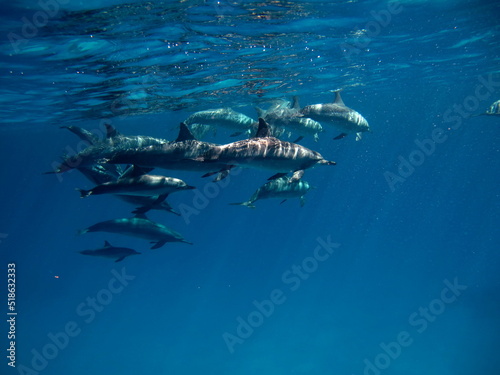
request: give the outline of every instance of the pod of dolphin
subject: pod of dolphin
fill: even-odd
[[[162,210],[179,215],[166,200],[168,195],[196,188],[177,178],[148,174],[153,168],[202,172],[204,177],[215,175],[214,181],[222,180],[236,167],[260,169],[274,172],[267,183],[257,189],[248,201],[230,204],[255,208],[254,202],[262,199],[275,198],[282,199],[282,203],[289,198],[299,198],[302,207],[305,203],[304,196],[311,188],[308,182],[302,180],[305,170],[321,165],[328,166],[337,163],[325,159],[321,154],[296,143],[306,136],[312,136],[316,142],[323,131],[323,125],[331,125],[341,133],[333,139],[338,140],[352,133],[356,134],[356,140],[361,140],[361,133],[371,131],[365,117],[344,105],[339,90],[335,90],[335,100],[331,103],[309,105],[301,109],[295,96],[292,102],[283,101],[265,110],[257,108],[259,117],[258,122],[229,108],[196,112],[181,123],[178,137],[173,141],[144,136],[124,136],[111,126],[106,124],[107,138],[101,141],[93,133],[75,126],[63,126],[90,145],[78,154],[63,159],[60,165],[50,173],[62,173],[76,168],[96,186],[89,190],[77,189],[83,199],[93,195],[109,194],[135,206],[134,217],[114,219],[97,223],[79,231],[78,233],[99,232],[116,233],[148,240],[154,245],[150,249],[157,249],[169,242],[181,242],[191,244],[177,231],[147,218],[145,214],[151,210]],[[106,240],[102,248],[81,251],[80,254],[112,258],[117,262],[139,252],[132,249],[113,246]],[[221,127],[231,130],[233,136],[256,134],[252,137],[222,145],[197,140],[193,134],[202,137],[209,132],[215,133]],[[496,101],[484,115],[500,115],[500,101]],[[293,142],[284,141],[278,137],[294,133],[300,136]],[[125,170],[121,165],[130,165]]]

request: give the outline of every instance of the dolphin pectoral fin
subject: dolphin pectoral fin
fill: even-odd
[[[153,205],[159,204],[163,202],[167,198],[169,194],[167,193],[168,194],[163,194],[158,196],[158,197],[153,203]]]
[[[183,238],[180,242],[188,244],[193,245],[193,243],[184,239]]]
[[[253,202],[249,201],[245,202],[237,203],[230,203],[230,205],[240,205],[245,206],[252,209],[255,209],[256,207],[257,206],[253,205]]]
[[[356,141],[358,141],[362,139],[362,134],[363,133],[359,132],[357,133],[356,134]]]
[[[79,192],[80,192],[80,198],[85,198],[92,194],[92,191],[90,190],[85,190],[76,188],[75,190]]]
[[[296,171],[295,171],[289,181],[289,183],[291,183],[299,181],[303,176],[305,172],[304,170],[298,170]]]
[[[125,256],[123,256],[115,260],[115,262],[120,262],[124,260],[125,258]]]
[[[217,182],[222,180],[228,176],[231,168],[229,168],[224,170],[223,170],[219,172],[218,173],[217,177],[213,180],[213,182]]]
[[[272,176],[267,179],[268,181],[277,179],[283,177],[287,175],[287,173],[278,173]]]
[[[287,201],[287,199],[285,199],[281,201],[280,204],[280,205]]]
[[[151,241],[153,242],[150,242],[155,244],[150,248],[153,249],[157,249],[165,245],[167,241],[165,240],[161,241],[156,241],[158,242]]]
[[[304,196],[301,196],[300,199],[300,205],[302,208],[305,204],[305,200]]]
[[[77,231],[77,235],[81,235],[89,232],[89,230],[87,227],[86,229],[82,229]]]
[[[291,142],[293,143],[297,143],[301,141],[304,137],[305,136],[299,136],[298,138]]]
[[[349,134],[345,133],[342,133],[337,136],[332,139],[336,140],[339,140],[347,136]]]
[[[153,206],[140,206],[133,210],[131,213],[136,215],[139,214],[144,214],[153,208],[151,207]]]

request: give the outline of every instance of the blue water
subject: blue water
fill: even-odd
[[[500,332],[499,219],[500,117],[469,117],[483,112],[500,97],[500,6],[492,1],[333,1],[184,1],[184,2],[61,1],[49,8],[32,1],[2,2],[0,60],[0,158],[2,162],[2,214],[0,224],[3,320],[7,320],[7,264],[16,263],[15,367],[8,366],[8,323],[2,323],[0,374],[249,374],[499,375],[498,339]],[[343,101],[366,117],[372,130],[356,143],[354,135],[333,142],[338,132],[327,126],[318,143],[307,137],[302,142],[338,165],[308,170],[303,178],[316,187],[307,194],[304,208],[294,199],[257,201],[255,210],[227,204],[246,200],[272,173],[243,169],[218,186],[192,172],[158,171],[184,180],[200,189],[175,194],[168,200],[177,209],[191,208],[181,217],[157,210],[148,217],[178,231],[195,245],[173,243],[152,251],[145,240],[106,233],[75,234],[78,230],[104,220],[130,216],[131,206],[106,195],[80,199],[74,188],[89,188],[93,185],[75,170],[61,175],[44,175],[65,152],[71,153],[82,145],[76,136],[58,126],[75,125],[94,131],[105,119],[126,135],[142,134],[175,140],[178,124],[195,111],[228,106],[256,119],[255,106],[267,108],[274,100],[299,95],[302,105],[329,102],[336,88],[343,88]],[[81,256],[77,251],[101,247],[104,240],[142,252],[117,264],[109,259]],[[232,140],[225,133],[208,139],[222,144]],[[130,275],[120,285],[116,274]]]

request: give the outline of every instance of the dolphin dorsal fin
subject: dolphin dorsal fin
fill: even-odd
[[[119,179],[125,178],[129,178],[138,177],[146,174],[155,168],[141,167],[136,165],[132,165],[132,166],[127,167],[125,171],[120,175]]]
[[[266,112],[262,109],[258,107],[255,107],[255,109],[257,113],[258,117],[264,117],[265,113]]]
[[[105,123],[104,125],[106,129],[106,136],[109,140],[109,138],[113,138],[117,136],[121,135],[111,124]]]
[[[142,219],[149,220],[146,215],[145,213],[137,213],[134,217],[134,218],[138,218]]]
[[[112,247],[112,246],[109,242],[105,240],[104,243],[104,247],[107,248],[108,247]]]
[[[178,142],[190,140],[195,140],[195,138],[187,126],[184,122],[181,122],[178,136],[175,142]]]
[[[259,124],[258,129],[256,133],[255,138],[270,137],[271,137],[271,131],[269,127],[269,126],[264,119],[260,118],[258,120]]]
[[[300,109],[299,100],[298,96],[293,96],[292,99],[292,104],[291,108],[294,109],[300,110],[298,109]]]
[[[343,89],[339,89],[332,91],[335,93],[335,97],[333,103],[345,106],[344,102],[343,101],[340,93],[342,90]]]

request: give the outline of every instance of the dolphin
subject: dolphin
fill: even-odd
[[[152,209],[166,211],[174,214],[180,216],[166,200],[161,201],[159,195],[145,196],[117,194],[113,196],[126,202],[133,205],[138,206],[132,213],[145,213]],[[112,164],[95,164],[85,167],[81,167],[77,168],[87,179],[97,185],[117,180],[123,173],[121,166]],[[83,140],[92,144],[100,142],[92,133],[82,128],[75,126],[61,127],[66,128]],[[116,136],[117,132],[111,126],[106,124],[107,130],[107,137]]]
[[[153,209],[166,211],[174,214],[180,216],[166,200],[162,200],[159,195],[144,196],[120,194],[113,194],[113,196],[123,201],[133,205],[138,206],[132,213],[145,213]],[[97,164],[99,165],[93,165],[89,167],[81,167],[77,169],[92,182],[97,185],[115,181],[122,175],[120,165],[107,164],[105,165]]]
[[[108,134],[106,139],[100,142],[94,143],[75,155],[63,157],[63,161],[50,172],[46,172],[46,174],[55,173],[62,173],[75,168],[86,167],[96,164],[101,164],[118,152],[121,151],[139,147],[144,147],[152,145],[161,145],[167,143],[167,140],[146,136],[126,136],[122,135],[109,125],[107,125]]]
[[[292,103],[288,101],[283,101],[282,103],[274,105],[265,111],[259,108],[256,109],[260,118],[262,118],[272,127],[281,128],[285,128],[294,132],[301,136],[294,141],[295,144],[305,136],[311,135],[317,142],[319,138],[318,134],[324,131],[320,123],[304,116],[304,115],[299,112],[298,100],[295,96]]]
[[[284,176],[292,171],[294,174],[291,181],[299,180],[302,177],[304,170],[318,165],[335,165],[335,162],[325,160],[321,154],[298,144],[293,143],[280,140],[270,136],[270,130],[268,124],[261,118],[259,118],[259,126],[256,137],[231,143],[224,145],[211,147],[213,148],[198,159],[210,164],[214,162],[229,165],[225,170],[221,170],[219,175],[216,179],[216,181],[224,178],[228,171],[233,166],[271,170],[278,173],[269,179],[273,179]],[[210,173],[203,176],[205,177],[214,173]]]
[[[294,181],[287,177],[282,177],[268,182],[255,191],[254,193],[248,201],[239,203],[231,203],[231,205],[242,205],[251,208],[255,208],[254,202],[261,199],[276,198],[283,199],[282,203],[289,198],[300,198],[300,203],[302,207],[305,203],[304,195],[312,188],[307,181],[302,180]]]
[[[256,121],[249,117],[230,108],[221,108],[217,109],[207,110],[197,112],[189,116],[184,122],[185,124],[189,126],[197,124],[208,126],[218,126],[227,128],[237,132],[230,135],[235,136],[245,133],[249,135],[252,131],[253,127],[256,123]]]
[[[193,135],[185,124],[181,122],[178,136],[174,142],[170,142],[159,145],[126,149],[114,152],[114,154],[107,159],[107,163],[116,164],[132,164],[144,167],[159,168],[174,170],[199,171],[210,172],[230,167],[225,164],[218,163],[208,164],[197,159],[218,145],[215,144],[196,140]]]
[[[120,178],[115,181],[111,181],[100,184],[89,190],[77,189],[81,194],[81,198],[85,198],[91,195],[112,194],[129,195],[146,196],[159,195],[164,199],[170,194],[178,191],[195,189],[195,187],[187,185],[184,181],[176,178],[156,175],[142,174],[136,176],[132,174]]]
[[[139,213],[132,218],[124,218],[116,219],[100,222],[89,227],[78,231],[78,234],[82,234],[90,232],[101,232],[116,233],[150,240],[154,244],[150,249],[156,249],[161,247],[168,242],[182,242],[192,244],[192,243],[185,240],[181,234],[161,224],[151,221],[143,214]]]
[[[309,105],[304,107],[300,111],[304,116],[323,124],[327,123],[341,130],[341,134],[334,138],[336,140],[344,137],[349,133],[356,133],[356,140],[360,140],[362,133],[370,131],[369,125],[366,119],[359,113],[345,105],[339,92],[343,90],[334,90],[335,98],[333,103],[319,104]]]
[[[142,254],[132,249],[121,247],[115,247],[111,245],[108,241],[104,241],[104,246],[101,248],[93,250],[83,250],[78,253],[85,255],[97,256],[115,259],[115,262],[119,262],[129,256],[133,255]]]

